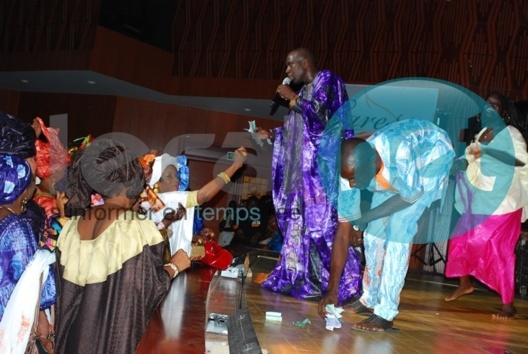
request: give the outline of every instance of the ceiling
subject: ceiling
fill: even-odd
[[[84,71],[34,71],[0,72],[0,88],[18,91],[31,92],[68,93],[121,96],[204,109],[259,118],[282,120],[281,110],[286,113],[282,107],[273,116],[269,115],[272,93],[269,100],[213,97],[183,96],[169,95],[94,72],[82,70]]]
[[[184,96],[169,95],[94,72],[85,70],[79,71],[34,71],[0,72],[0,88],[4,89],[27,92],[69,93],[120,96],[135,98],[177,105],[216,111],[257,118],[262,118],[283,121],[283,116],[288,112],[281,106],[274,115],[270,117],[271,92],[270,100],[214,97]],[[364,85],[347,85],[347,91],[350,96],[364,88]]]

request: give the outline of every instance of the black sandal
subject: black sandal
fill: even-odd
[[[400,330],[393,327],[393,321],[388,321],[381,317],[377,315],[373,314],[373,315],[366,319],[356,324],[352,325],[351,329],[354,330],[363,332],[374,333],[397,332]],[[364,329],[356,326],[361,325],[364,324],[372,324],[383,330]]]
[[[351,310],[349,311],[354,314],[364,315],[368,315],[368,316],[372,315],[372,311],[360,302],[360,300],[357,300],[352,303],[344,307]]]

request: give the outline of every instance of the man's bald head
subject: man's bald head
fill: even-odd
[[[342,141],[341,149],[341,173],[342,177],[352,181],[355,187],[361,189],[366,188],[377,172],[377,154],[375,150],[368,142],[363,139],[357,138],[353,138]]]
[[[290,54],[293,54],[297,59],[302,60],[307,60],[310,65],[314,67],[316,66],[315,63],[315,58],[312,52],[306,48],[298,48],[291,51]]]

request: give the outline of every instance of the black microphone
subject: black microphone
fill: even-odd
[[[279,94],[279,93],[276,92],[274,96],[270,105],[270,115],[276,114],[275,113],[280,105],[282,105],[287,107],[289,106],[285,103],[289,101],[288,100],[282,99]],[[291,78],[287,77],[283,79],[282,84],[285,85],[289,85],[291,82]]]

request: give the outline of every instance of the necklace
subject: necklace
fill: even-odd
[[[12,213],[12,214],[19,215],[13,211],[10,207],[0,206],[0,209],[5,209]]]

